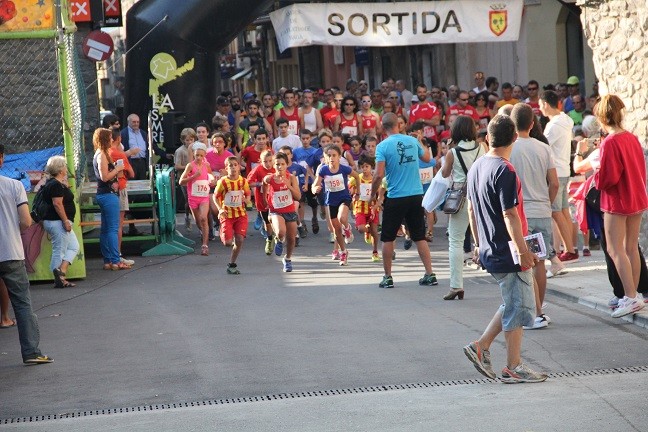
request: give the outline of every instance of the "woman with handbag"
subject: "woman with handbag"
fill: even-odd
[[[67,281],[66,274],[68,267],[79,252],[79,242],[72,228],[76,212],[74,197],[68,186],[67,178],[68,174],[66,158],[62,156],[52,156],[47,162],[45,171],[49,178],[43,186],[44,190],[44,201],[49,205],[48,210],[43,219],[43,226],[51,239],[52,247],[52,253],[50,267],[55,279],[55,288],[75,287],[74,283]]]
[[[452,175],[452,182],[449,195],[444,206],[444,212],[449,214],[449,224],[448,228],[449,240],[450,282],[450,291],[444,296],[444,300],[452,300],[458,297],[461,301],[464,297],[463,280],[463,272],[464,258],[463,247],[466,231],[469,225],[468,209],[465,203],[467,174],[469,169],[478,158],[484,155],[486,151],[482,145],[476,142],[477,127],[472,117],[461,115],[455,119],[451,129],[451,137],[456,146],[449,151],[446,155],[444,164],[442,168],[442,174],[445,179]]]

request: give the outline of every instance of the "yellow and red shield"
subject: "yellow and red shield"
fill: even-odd
[[[489,22],[490,30],[497,36],[502,35],[506,30],[508,25],[507,16],[507,10],[496,10],[494,11],[489,11]]]

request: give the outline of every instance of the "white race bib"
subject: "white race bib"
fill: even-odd
[[[292,205],[293,201],[292,194],[290,190],[282,190],[280,191],[273,191],[272,197],[273,207],[276,209],[280,209],[288,207]]]
[[[223,202],[224,206],[231,207],[239,207],[242,205],[243,201],[244,192],[240,190],[236,191],[230,191],[226,193]]]
[[[369,202],[371,199],[371,193],[372,185],[368,183],[361,183],[359,189],[359,196],[361,201]]]
[[[192,187],[192,196],[197,197],[208,197],[210,189],[209,182],[208,180],[197,180],[193,182]]]
[[[288,133],[294,135],[298,135],[298,122],[295,120],[289,120],[288,125]]]
[[[342,174],[337,174],[335,175],[327,176],[324,181],[326,188],[329,192],[337,192],[341,191],[345,189],[344,178]]]
[[[358,128],[356,127],[348,126],[344,126],[341,131],[344,135],[345,134],[352,136],[356,136],[358,133]]]
[[[420,168],[419,171],[421,182],[423,184],[430,184],[434,176],[434,167],[428,167],[426,168]]]

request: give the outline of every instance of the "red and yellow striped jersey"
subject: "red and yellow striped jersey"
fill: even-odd
[[[353,193],[358,195],[358,197],[354,202],[353,208],[354,214],[371,214],[371,196],[372,178],[366,179],[360,174],[360,180],[361,182],[359,187],[356,186],[355,178],[350,177],[348,181],[349,188],[353,190]]]
[[[250,196],[250,187],[245,177],[239,175],[238,179],[232,180],[227,177],[223,177],[218,181],[215,192],[215,198],[220,206],[226,210],[225,217],[228,218],[234,218],[246,215],[246,209],[245,205],[246,201]]]

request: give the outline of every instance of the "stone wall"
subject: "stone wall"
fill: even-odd
[[[583,12],[581,16],[585,35],[593,52],[593,60],[596,73],[600,81],[601,92],[615,94],[622,98],[627,108],[624,126],[638,136],[648,158],[648,82],[646,78],[648,74],[648,4],[643,0],[580,0],[576,3],[581,6]],[[644,216],[640,232],[640,243],[644,251],[648,253],[648,217]]]

